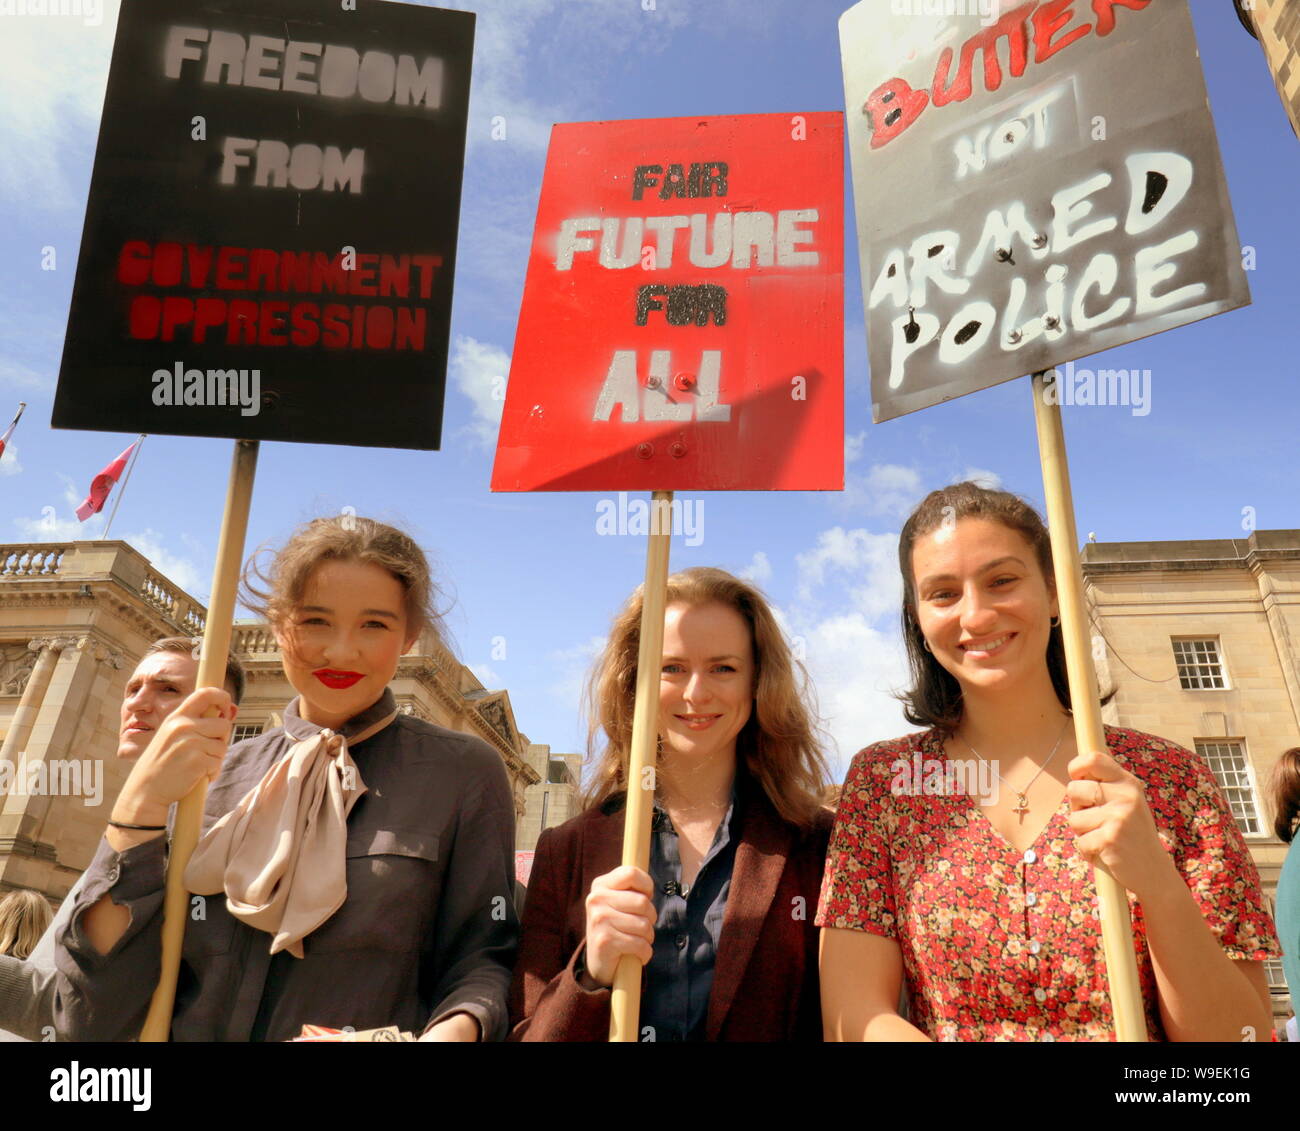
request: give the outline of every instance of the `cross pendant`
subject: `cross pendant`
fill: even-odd
[[[1022,815],[1028,812],[1028,805],[1026,795],[1022,793],[1017,793],[1017,801],[1013,811],[1017,814]]]

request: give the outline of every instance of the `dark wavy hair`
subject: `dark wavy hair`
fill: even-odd
[[[1020,496],[965,481],[932,492],[912,511],[899,537],[899,561],[903,584],[902,629],[911,675],[911,688],[898,696],[904,705],[904,716],[911,724],[936,728],[949,735],[960,722],[963,713],[962,692],[958,682],[927,649],[916,613],[917,598],[912,562],[914,544],[918,538],[962,518],[979,518],[998,522],[1023,536],[1033,549],[1050,593],[1057,592],[1049,531],[1037,511]],[[1059,623],[1050,629],[1046,660],[1054,691],[1061,705],[1069,712],[1071,703],[1063,637]],[[1113,697],[1113,691],[1102,698],[1104,704]]]

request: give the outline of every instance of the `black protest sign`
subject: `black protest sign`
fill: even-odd
[[[475,16],[377,0],[123,0],[112,59],[53,418],[54,427],[428,449],[440,443]]]
[[[840,26],[875,420],[887,419],[1244,305],[1250,297],[1186,0],[1049,0],[1015,4],[983,1],[938,7],[918,0],[866,0],[844,14]]]

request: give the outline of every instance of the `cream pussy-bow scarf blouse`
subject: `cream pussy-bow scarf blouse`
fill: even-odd
[[[348,732],[355,721],[363,727],[346,736],[331,729],[315,729],[298,715],[299,698],[286,708],[286,733],[303,734],[229,813],[220,818],[200,840],[185,871],[186,888],[197,895],[214,895],[224,891],[231,915],[272,936],[271,954],[284,950],[302,959],[302,940],[334,914],[347,898],[346,869],[347,819],[355,802],[367,790],[347,748],[378,733],[394,721],[398,710],[391,692],[342,728]],[[382,717],[367,725],[363,719],[378,712]]]

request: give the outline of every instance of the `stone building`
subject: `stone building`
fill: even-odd
[[[202,635],[205,610],[124,541],[87,541],[58,544],[0,545],[0,788],[0,893],[14,887],[29,887],[60,901],[92,857],[128,768],[115,760],[121,700],[127,679],[150,643],[163,635]],[[490,690],[428,634],[402,658],[392,685],[401,709],[433,723],[483,738],[500,754],[513,788],[518,821],[525,827],[530,788],[546,780],[546,764],[537,765],[536,747],[518,728],[506,690]],[[281,710],[295,694],[284,677],[275,640],[266,623],[236,623],[232,647],[248,668],[249,678],[236,729],[237,740],[279,725]]]
[[[530,762],[539,775],[539,780],[526,789],[526,812],[518,827],[516,848],[518,852],[531,852],[543,830],[562,824],[579,812],[579,802],[582,754],[552,754],[549,745],[533,744],[529,750]]]
[[[1300,4],[1293,0],[1235,0],[1237,11],[1243,25],[1261,44],[1270,70],[1293,128],[1300,136]]]
[[[1274,835],[1266,787],[1273,766],[1283,751],[1300,744],[1300,530],[1259,530],[1242,539],[1162,542],[1090,543],[1083,548],[1082,563],[1094,634],[1105,638],[1105,659],[1097,664],[1101,688],[1115,688],[1115,697],[1103,712],[1105,722],[1157,734],[1200,754],[1215,773],[1255,861],[1271,905],[1287,846]],[[1280,963],[1270,962],[1267,970],[1277,1016],[1283,1020],[1291,1011]]]

